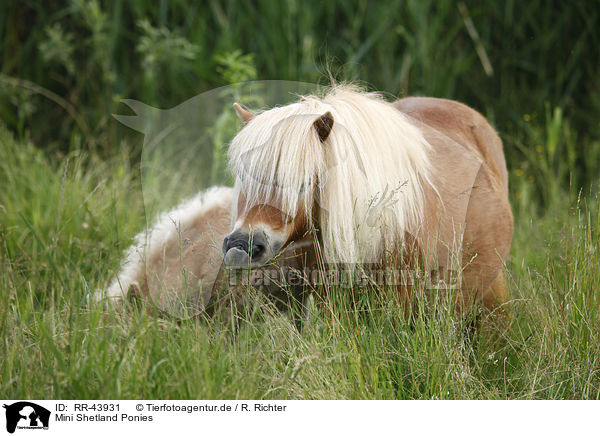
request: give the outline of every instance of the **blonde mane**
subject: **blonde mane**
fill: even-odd
[[[423,183],[430,183],[429,145],[419,128],[378,94],[365,92],[354,86],[335,86],[324,96],[304,96],[296,103],[266,111],[252,118],[231,142],[229,150],[229,163],[236,177],[236,186],[244,195],[249,205],[268,203],[275,205],[285,214],[294,217],[302,207],[311,224],[320,228],[326,262],[351,264],[376,262],[381,260],[386,250],[401,242],[406,232],[415,233],[423,218]],[[332,114],[334,121],[333,127],[325,142],[321,142],[313,125],[314,121],[328,111]],[[313,210],[314,198],[319,207],[317,212]]]

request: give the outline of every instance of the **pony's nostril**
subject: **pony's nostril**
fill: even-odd
[[[266,245],[263,243],[258,242],[260,243],[254,243],[252,247],[251,258],[253,260],[259,259],[265,253],[266,249]]]

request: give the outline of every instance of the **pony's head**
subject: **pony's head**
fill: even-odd
[[[323,162],[323,147],[333,127],[333,115],[328,111],[320,115],[304,113],[304,108],[299,104],[273,109],[256,117],[236,104],[235,108],[245,125],[241,132],[234,139],[230,148],[230,162],[236,174],[237,201],[234,207],[235,222],[233,230],[223,241],[223,250],[226,264],[234,266],[259,266],[272,258],[283,248],[293,242],[304,237],[313,225],[318,175],[322,172],[320,168]]]
[[[270,260],[283,248],[315,229],[322,244],[326,262],[356,263],[378,259],[386,243],[392,243],[410,227],[418,222],[422,207],[420,177],[427,176],[428,162],[426,152],[428,146],[419,129],[378,95],[365,93],[351,87],[336,87],[323,98],[308,95],[295,103],[254,115],[235,104],[244,126],[231,143],[229,149],[229,164],[236,178],[237,200],[234,205],[234,224],[232,232],[224,239],[223,248],[225,263],[231,266],[259,266]]]

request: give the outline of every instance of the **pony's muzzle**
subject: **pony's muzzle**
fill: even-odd
[[[224,238],[222,250],[223,250],[224,260],[225,264],[229,266],[234,266],[243,267],[254,266],[260,263],[267,253],[267,244],[265,234],[261,231],[256,231],[251,233],[247,233],[239,231],[234,231]]]

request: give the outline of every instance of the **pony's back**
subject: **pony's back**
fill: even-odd
[[[175,208],[160,215],[152,227],[135,236],[133,245],[128,249],[120,270],[105,291],[96,293],[95,298],[123,299],[131,295],[138,295],[150,298],[159,308],[167,310],[189,304],[190,308],[203,308],[210,298],[212,289],[222,264],[221,244],[230,227],[231,204],[233,197],[233,189],[226,187],[213,187],[183,202]]]

